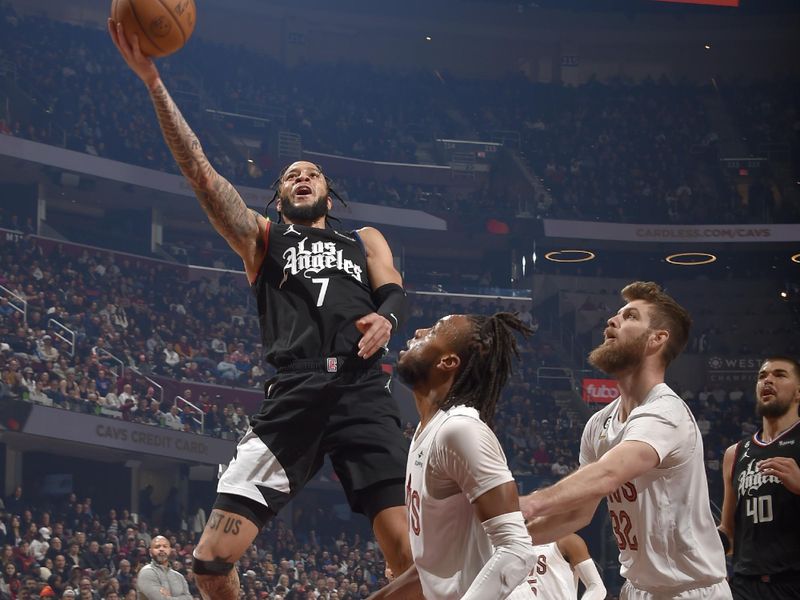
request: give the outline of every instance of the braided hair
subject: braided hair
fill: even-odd
[[[479,412],[481,418],[487,425],[491,426],[497,402],[504,387],[512,371],[512,358],[519,358],[519,353],[516,332],[526,337],[534,332],[514,314],[506,312],[502,312],[489,316],[472,314],[467,317],[472,326],[471,331],[461,339],[461,347],[457,350],[462,362],[462,366],[440,409],[445,410],[458,405],[464,405],[476,408]]]
[[[280,187],[282,180],[292,163],[283,168],[276,179],[271,184],[270,189],[274,190],[273,196],[266,205],[263,213],[265,217],[268,217],[268,211],[270,206],[279,198],[280,192]],[[324,178],[330,195],[334,196],[344,207],[348,206],[345,201],[334,188],[332,180],[325,174],[319,165],[313,164]],[[339,219],[329,214],[326,217],[326,225],[328,225],[330,220],[340,221]],[[282,222],[282,214],[278,211],[277,223]]]

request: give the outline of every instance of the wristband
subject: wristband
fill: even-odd
[[[404,327],[408,309],[407,295],[405,291],[400,285],[393,283],[389,283],[380,287],[373,292],[373,298],[378,307],[376,312],[388,320],[392,326],[392,333],[396,332]]]

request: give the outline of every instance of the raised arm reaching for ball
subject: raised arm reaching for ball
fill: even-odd
[[[266,226],[266,219],[249,209],[233,185],[216,171],[208,160],[196,135],[189,126],[166,88],[152,59],[142,53],[137,35],[127,38],[122,24],[109,19],[108,28],[112,39],[128,66],[145,84],[151,97],[164,138],[183,175],[190,184],[214,228],[222,235],[231,247],[242,258],[249,280],[253,280],[264,255],[263,232]]]

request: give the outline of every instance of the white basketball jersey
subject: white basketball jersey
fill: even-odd
[[[497,439],[473,408],[458,406],[445,411],[439,411],[422,431],[418,429],[408,454],[406,484],[406,501],[412,554],[420,579],[424,595],[427,600],[456,600],[463,596],[494,551],[489,539],[470,502],[485,492],[513,479]],[[431,495],[427,474],[432,470],[431,459],[448,453],[436,435],[446,426],[460,428],[473,444],[478,444],[490,455],[486,464],[470,466],[470,472],[475,473],[473,490],[456,490],[451,495],[437,499]],[[524,582],[507,598],[515,600],[533,599],[529,586]]]
[[[710,508],[701,434],[688,407],[667,385],[662,383],[653,388],[640,406],[635,408],[624,423],[619,420],[621,397],[591,417],[584,430],[581,445],[580,465],[596,462],[607,452],[624,441],[643,441],[655,449],[661,459],[658,467],[627,483],[607,497],[611,526],[620,551],[621,575],[626,578],[638,589],[654,593],[710,585],[725,578],[726,572],[724,553]]]
[[[537,600],[577,600],[578,578],[567,561],[561,553],[556,542],[548,544],[535,545],[534,549],[537,557],[536,562],[528,578],[528,582]]]

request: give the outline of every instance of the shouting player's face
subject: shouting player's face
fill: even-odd
[[[796,412],[798,403],[800,399],[800,379],[791,362],[780,360],[766,360],[759,371],[756,387],[756,411],[759,417],[780,418],[792,409]]]
[[[330,208],[329,190],[325,178],[317,166],[312,163],[304,161],[299,161],[289,166],[281,179],[280,188],[280,201],[279,210],[287,221],[303,224],[312,222],[326,215]]]
[[[451,315],[442,318],[431,327],[416,330],[414,337],[407,342],[407,349],[399,353],[397,366],[400,377],[413,388],[416,384],[427,382],[436,368],[441,367],[446,368],[455,355],[454,351],[460,332],[468,325],[466,315]]]
[[[645,357],[649,338],[652,332],[649,326],[649,318],[646,303],[640,300],[636,300],[627,304],[614,316],[608,320],[607,327],[604,332],[604,342],[590,353],[588,359],[592,365],[610,375],[617,375],[633,369],[640,365]]]

